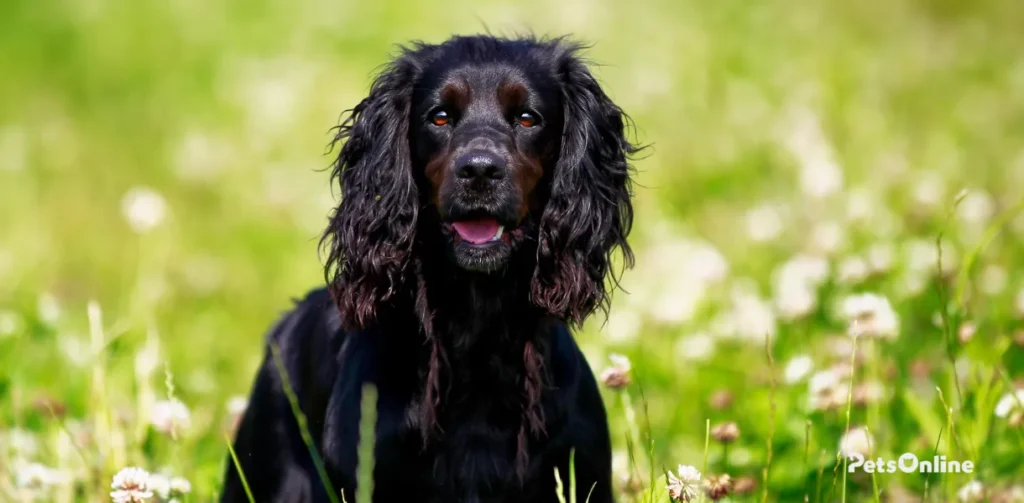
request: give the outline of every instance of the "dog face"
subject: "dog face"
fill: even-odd
[[[450,258],[462,269],[487,273],[500,269],[509,258],[514,247],[522,244],[529,227],[528,216],[538,216],[542,213],[551,172],[558,157],[563,121],[560,91],[553,76],[524,65],[501,60],[499,52],[492,61],[475,61],[466,55],[453,51],[442,56],[426,69],[412,96],[410,134],[413,156],[413,169],[424,176],[428,203],[436,208]]]
[[[625,138],[626,115],[611,101],[578,56],[583,47],[562,39],[475,37],[455,37],[441,44],[416,44],[403,50],[374,81],[368,97],[357,105],[338,128],[335,142],[343,142],[332,172],[341,185],[342,197],[322,241],[328,251],[326,275],[345,324],[354,329],[374,321],[378,307],[419,281],[433,254],[424,243],[438,243],[456,267],[471,274],[518,274],[518,284],[529,284],[530,301],[555,316],[577,324],[597,308],[607,308],[608,294],[605,282],[614,249],[623,250],[627,267],[633,263],[626,237],[632,224],[631,168],[626,159],[637,149]],[[528,269],[509,272],[507,264],[517,252],[530,259]]]

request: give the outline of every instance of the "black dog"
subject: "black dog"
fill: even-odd
[[[378,392],[373,502],[556,502],[555,468],[567,482],[570,451],[574,449],[578,502],[612,502],[610,442],[606,416],[595,378],[569,331],[596,310],[608,308],[613,250],[622,249],[627,267],[633,260],[626,238],[632,223],[630,154],[638,150],[625,137],[626,115],[605,94],[578,56],[581,46],[562,40],[511,39],[459,36],[439,45],[417,44],[403,51],[374,82],[369,94],[338,128],[336,142],[343,143],[332,174],[341,182],[342,198],[325,233],[328,289],[311,293],[274,328],[234,445],[256,501],[327,501],[327,492],[292,412],[271,350],[276,344],[331,486],[354,502],[362,384],[372,381]],[[239,475],[229,459],[223,501],[246,501]]]

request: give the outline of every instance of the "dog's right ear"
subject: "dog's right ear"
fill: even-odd
[[[336,135],[331,145],[343,144],[333,165],[332,182],[340,184],[341,200],[329,219],[329,225],[321,240],[321,246],[327,250],[325,277],[340,312],[345,329],[359,329],[374,322],[379,306],[393,296],[404,280],[412,252],[418,214],[418,190],[412,173],[408,135],[412,88],[420,72],[414,56],[407,51],[388,66],[373,82],[369,95],[350,111],[336,129]]]

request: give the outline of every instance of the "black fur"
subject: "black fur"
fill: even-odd
[[[374,502],[555,502],[554,468],[567,475],[569,452],[575,448],[578,501],[612,502],[610,441],[605,412],[594,377],[569,331],[596,310],[608,307],[611,255],[617,247],[633,262],[626,238],[632,222],[629,155],[636,150],[623,136],[627,117],[610,101],[578,57],[580,46],[563,40],[510,39],[459,36],[439,45],[418,44],[402,52],[375,81],[369,94],[338,128],[337,141],[344,142],[334,167],[343,195],[325,234],[328,289],[312,292],[271,331],[268,343],[277,346],[331,483],[351,503],[355,498],[361,388],[373,382],[379,393]],[[329,501],[308,451],[301,438],[269,347],[234,445],[257,501]],[[449,172],[472,121],[486,121],[500,133],[494,152],[509,161],[508,174],[475,193],[465,180],[450,180]],[[463,109],[466,125],[423,126],[434,92],[457,75],[466,80],[474,104]],[[473,248],[452,240],[450,224],[458,215],[484,211],[510,225],[502,243]],[[529,127],[506,123],[502,107],[492,104],[490,83],[520,80],[543,123]],[[222,502],[246,501],[237,472],[229,459]],[[433,162],[441,175],[428,175]]]

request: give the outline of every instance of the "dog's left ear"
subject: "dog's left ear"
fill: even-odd
[[[556,69],[561,84],[564,115],[564,127],[560,156],[554,170],[550,196],[541,219],[538,240],[538,261],[531,288],[533,300],[537,305],[574,324],[579,324],[596,309],[608,309],[609,289],[605,283],[610,270],[612,282],[617,282],[615,271],[611,271],[612,254],[617,247],[622,249],[626,268],[633,265],[633,255],[626,239],[633,221],[631,168],[628,157],[639,149],[626,139],[627,116],[604,92],[584,63],[576,56],[582,47],[559,42],[556,46]]]
[[[333,167],[333,179],[340,181],[341,201],[331,217],[321,243],[328,253],[325,274],[331,292],[339,309],[343,325],[348,329],[360,329],[376,321],[379,306],[391,298],[405,278],[411,258],[418,213],[418,191],[412,172],[408,140],[411,94],[418,70],[414,55],[406,51],[376,78],[367,97],[351,110],[338,128],[334,143],[344,142]]]

